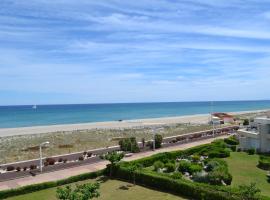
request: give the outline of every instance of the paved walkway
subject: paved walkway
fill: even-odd
[[[15,188],[28,185],[40,183],[44,182],[53,181],[59,180],[84,173],[96,171],[102,169],[104,169],[108,163],[107,161],[102,161],[100,162],[86,165],[60,170],[53,172],[36,175],[35,177],[28,177],[20,178],[3,182],[0,182],[0,190]],[[129,161],[134,160],[141,158],[150,156],[157,153],[172,151],[178,150],[182,150],[196,146],[209,143],[218,138],[209,138],[211,139],[207,139],[193,142],[185,144],[181,144],[174,146],[166,148],[159,149],[155,151],[151,151],[139,153],[134,155],[130,157],[124,158],[125,161]],[[221,136],[223,137],[217,137],[219,138],[223,138],[227,136]]]

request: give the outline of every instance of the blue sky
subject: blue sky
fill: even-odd
[[[232,100],[269,99],[270,85],[270,0],[181,0],[177,1],[165,0],[140,0],[134,1],[114,0],[0,0],[0,105],[23,104],[84,103],[125,102],[195,101],[212,100]]]

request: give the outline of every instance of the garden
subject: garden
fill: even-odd
[[[226,160],[230,159],[231,154],[234,155],[237,153],[237,149],[238,141],[233,137],[222,140],[217,140],[209,144],[196,147],[183,151],[178,151],[174,152],[157,154],[151,157],[129,162],[111,162],[112,164],[108,166],[107,171],[108,175],[137,184],[155,188],[161,190],[174,193],[196,199],[223,200],[232,199],[238,200],[247,199],[269,199],[267,192],[262,188],[263,192],[261,194],[261,185],[258,187],[256,179],[248,179],[244,183],[246,184],[232,184],[233,183],[235,173],[231,169],[231,162],[229,166]],[[248,152],[240,152],[248,156],[255,156],[253,151],[249,150]],[[266,158],[261,156],[266,167]],[[254,168],[259,169],[255,165]],[[268,189],[270,185],[267,185]]]

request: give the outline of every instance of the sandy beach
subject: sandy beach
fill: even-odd
[[[165,125],[190,123],[193,124],[207,124],[209,120],[210,116],[209,114],[200,114],[196,115],[192,115],[173,117],[154,118],[146,119],[141,119],[129,120],[119,121],[97,122],[92,123],[72,124],[55,125],[43,126],[24,127],[16,128],[4,128],[0,129],[0,137],[19,135],[35,134],[48,133],[63,131],[76,131],[81,130],[104,129],[114,129],[135,128],[142,127],[157,126],[161,126]],[[251,111],[233,112],[229,113],[233,115],[256,114],[263,113],[268,110],[255,110],[257,111]]]

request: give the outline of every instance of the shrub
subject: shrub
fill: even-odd
[[[256,151],[254,148],[250,148],[252,149],[248,149],[247,151],[249,155],[254,155]]]
[[[261,155],[259,159],[259,162],[258,167],[264,170],[270,170],[270,157]]]
[[[30,170],[32,170],[37,169],[37,165],[30,165]]]
[[[119,141],[120,149],[123,151],[129,151],[133,153],[136,153],[140,151],[138,145],[138,144],[135,137],[130,137],[132,138],[126,138],[122,140]]]
[[[182,177],[182,173],[178,172],[173,172],[175,173],[172,173],[170,177],[173,179],[181,179]]]
[[[191,164],[188,170],[189,173],[192,174],[199,172],[203,171],[201,170],[203,169],[201,165],[195,164]]]
[[[222,180],[225,184],[226,182],[226,185],[230,185],[232,180],[232,176],[228,173],[228,170],[223,167],[219,167],[213,170],[214,171],[209,172],[208,177],[209,183],[213,185],[222,185]]]
[[[164,163],[160,161],[156,161],[153,165],[154,166],[154,170],[157,171],[160,169],[162,169],[164,167]]]
[[[11,166],[7,166],[6,169],[6,171],[11,171],[15,170],[15,167],[10,165]]]
[[[162,135],[158,134],[156,134],[155,137],[155,148],[161,148],[162,143],[163,139]]]
[[[58,161],[59,162],[63,162],[63,158],[59,158]]]
[[[237,152],[242,152],[242,149],[241,148],[237,148]]]
[[[230,146],[230,149],[234,152],[235,152],[237,147],[235,146],[237,145],[234,145]]]
[[[249,124],[249,119],[244,119],[243,124],[244,126],[248,126]]]
[[[23,166],[23,171],[26,171],[27,169],[26,165],[24,168]]]
[[[79,161],[83,161],[84,159],[83,155],[82,157],[81,155],[78,159]]]
[[[21,167],[17,166],[19,167],[16,167],[16,171],[18,172],[21,171]]]
[[[171,162],[165,164],[166,172],[170,173],[175,171],[175,164]]]
[[[183,173],[186,172],[188,172],[191,165],[192,164],[188,161],[182,160],[179,162],[178,170]]]
[[[238,145],[239,143],[239,142],[236,137],[232,136],[228,138],[223,139],[225,140],[223,141],[227,144],[232,145]]]
[[[225,158],[230,156],[230,150],[228,149],[216,149],[208,153],[209,158]]]
[[[193,155],[192,157],[192,161],[195,162],[199,162],[200,160],[200,156],[198,155]]]

